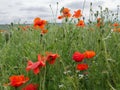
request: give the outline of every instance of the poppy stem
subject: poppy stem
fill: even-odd
[[[111,71],[111,68],[107,59],[108,59],[108,56],[106,44],[105,40],[103,40],[104,53],[105,57],[106,64],[109,71]]]
[[[46,81],[45,83],[46,79],[46,65],[45,67],[43,80],[43,89],[41,90],[45,90],[45,85]]]

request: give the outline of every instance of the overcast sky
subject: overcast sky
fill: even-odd
[[[37,17],[41,17],[41,18],[46,20],[50,22],[54,21],[53,20],[53,17],[52,12],[50,8],[50,4],[52,8],[55,15],[57,7],[57,6],[56,2],[60,3],[58,5],[58,13],[62,7],[66,7],[71,9],[71,12],[74,12],[74,10],[81,9],[82,11],[83,7],[83,4],[84,0],[0,0],[0,24],[8,24],[12,22],[16,23],[20,22],[18,23],[32,23],[34,18]],[[97,10],[99,5],[100,5],[104,8],[107,7],[111,10],[115,11],[117,8],[117,6],[120,2],[120,0],[113,0],[115,1],[111,0],[86,0],[85,7],[83,14],[86,17],[88,17],[90,1],[91,2],[93,3],[93,10]],[[59,16],[59,13],[58,14]]]

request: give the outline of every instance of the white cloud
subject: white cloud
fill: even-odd
[[[21,20],[21,23],[27,21],[28,23],[32,23],[33,19],[38,16],[49,21],[52,21],[53,17],[52,19],[52,12],[49,6],[50,4],[52,8],[54,13],[56,13],[56,9],[57,5],[56,2],[59,2],[59,4],[58,8],[59,6],[58,13],[59,11],[62,7],[66,7],[70,8],[72,12],[77,9],[82,9],[84,0],[10,0],[12,1],[6,0],[1,0],[0,3],[0,24],[3,24],[8,23],[8,24],[15,21],[16,22],[20,20]],[[114,3],[113,0],[86,0],[85,8],[84,13],[84,15],[88,17],[89,9],[89,3],[92,2],[93,2],[93,9],[96,10],[98,9],[98,5],[102,5],[104,9],[106,7],[107,7],[111,9],[112,10],[116,10],[117,6],[120,2],[120,0],[114,0]]]

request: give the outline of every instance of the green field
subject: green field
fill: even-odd
[[[39,90],[119,90],[120,88],[120,72],[119,68],[120,64],[120,38],[119,40],[120,35],[119,33],[113,32],[110,31],[111,27],[106,26],[102,29],[96,28],[93,27],[93,31],[89,30],[89,26],[84,28],[85,29],[76,27],[72,25],[65,24],[61,26],[55,25],[48,25],[49,31],[46,35],[41,36],[39,31],[35,30],[32,30],[31,28],[26,31],[19,30],[16,28],[11,29],[12,35],[6,43],[5,37],[1,33],[0,40],[0,73],[1,71],[0,78],[0,84],[1,90],[12,90],[14,89],[9,86],[6,87],[2,85],[9,82],[8,78],[12,75],[19,75],[23,74],[30,77],[30,81],[28,83],[34,82],[35,83],[39,84]],[[39,75],[35,75],[31,72],[27,73],[25,69],[27,65],[27,60],[37,61],[37,54],[40,54],[45,55],[45,51],[56,53],[58,53],[60,56],[56,61],[54,65],[50,65],[47,63],[45,67],[41,69]],[[77,71],[75,66],[77,63],[72,60],[72,56],[75,51],[83,52],[87,50],[92,50],[96,52],[96,56],[90,60],[86,60],[86,64],[87,62],[90,68],[86,71],[88,74],[84,76],[84,74],[80,71]],[[80,75],[83,75],[83,77],[80,77]]]

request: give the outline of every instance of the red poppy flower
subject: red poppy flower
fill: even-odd
[[[116,22],[112,25],[115,27],[119,26],[119,23]]]
[[[103,20],[102,18],[97,18],[97,27],[100,27],[104,25]]]
[[[101,18],[97,18],[97,23],[100,22],[101,22]]]
[[[42,20],[38,17],[34,19],[34,26],[36,29],[40,29],[38,28],[43,29],[44,28],[47,22],[48,21]]]
[[[71,10],[67,8],[63,8],[62,12],[64,17],[71,17],[70,11]]]
[[[79,20],[81,21],[77,21],[79,22],[75,25],[77,26],[84,27],[85,25],[84,21],[83,20]]]
[[[62,19],[64,17],[62,16],[58,16],[58,19]]]
[[[97,25],[97,27],[100,27],[101,26],[101,22],[98,22]]]
[[[45,60],[47,60],[49,64],[54,64],[56,59],[60,56],[58,54],[54,54],[50,52],[46,52],[47,56],[47,59]]]
[[[88,59],[93,57],[97,54],[93,51],[85,51],[84,54],[85,58],[89,58]]]
[[[74,11],[73,17],[78,18],[82,16],[81,11],[82,10],[76,10],[78,11]]]
[[[46,57],[42,56],[39,54],[38,55],[38,61],[42,62],[41,61],[44,63],[46,63],[46,59],[48,59]]]
[[[38,55],[38,61],[34,63],[33,62],[29,60],[27,66],[26,70],[29,71],[29,70],[33,70],[34,74],[38,74],[40,70],[41,67],[45,66],[45,64],[43,60],[42,60],[40,55]]]
[[[29,84],[23,88],[21,89],[24,90],[38,90],[37,87],[38,89],[38,85],[36,84]]]
[[[84,58],[84,54],[82,54],[79,52],[75,52],[72,57],[73,60],[77,62],[82,62]]]
[[[42,29],[41,31],[41,35],[42,33],[43,35],[47,33],[49,31],[45,29]]]
[[[29,79],[28,77],[24,77],[24,75],[14,75],[9,78],[10,82],[10,85],[14,87],[18,87],[27,82]]]
[[[84,71],[82,70],[87,70],[88,69],[88,65],[86,64],[79,64],[76,66],[77,70]]]

